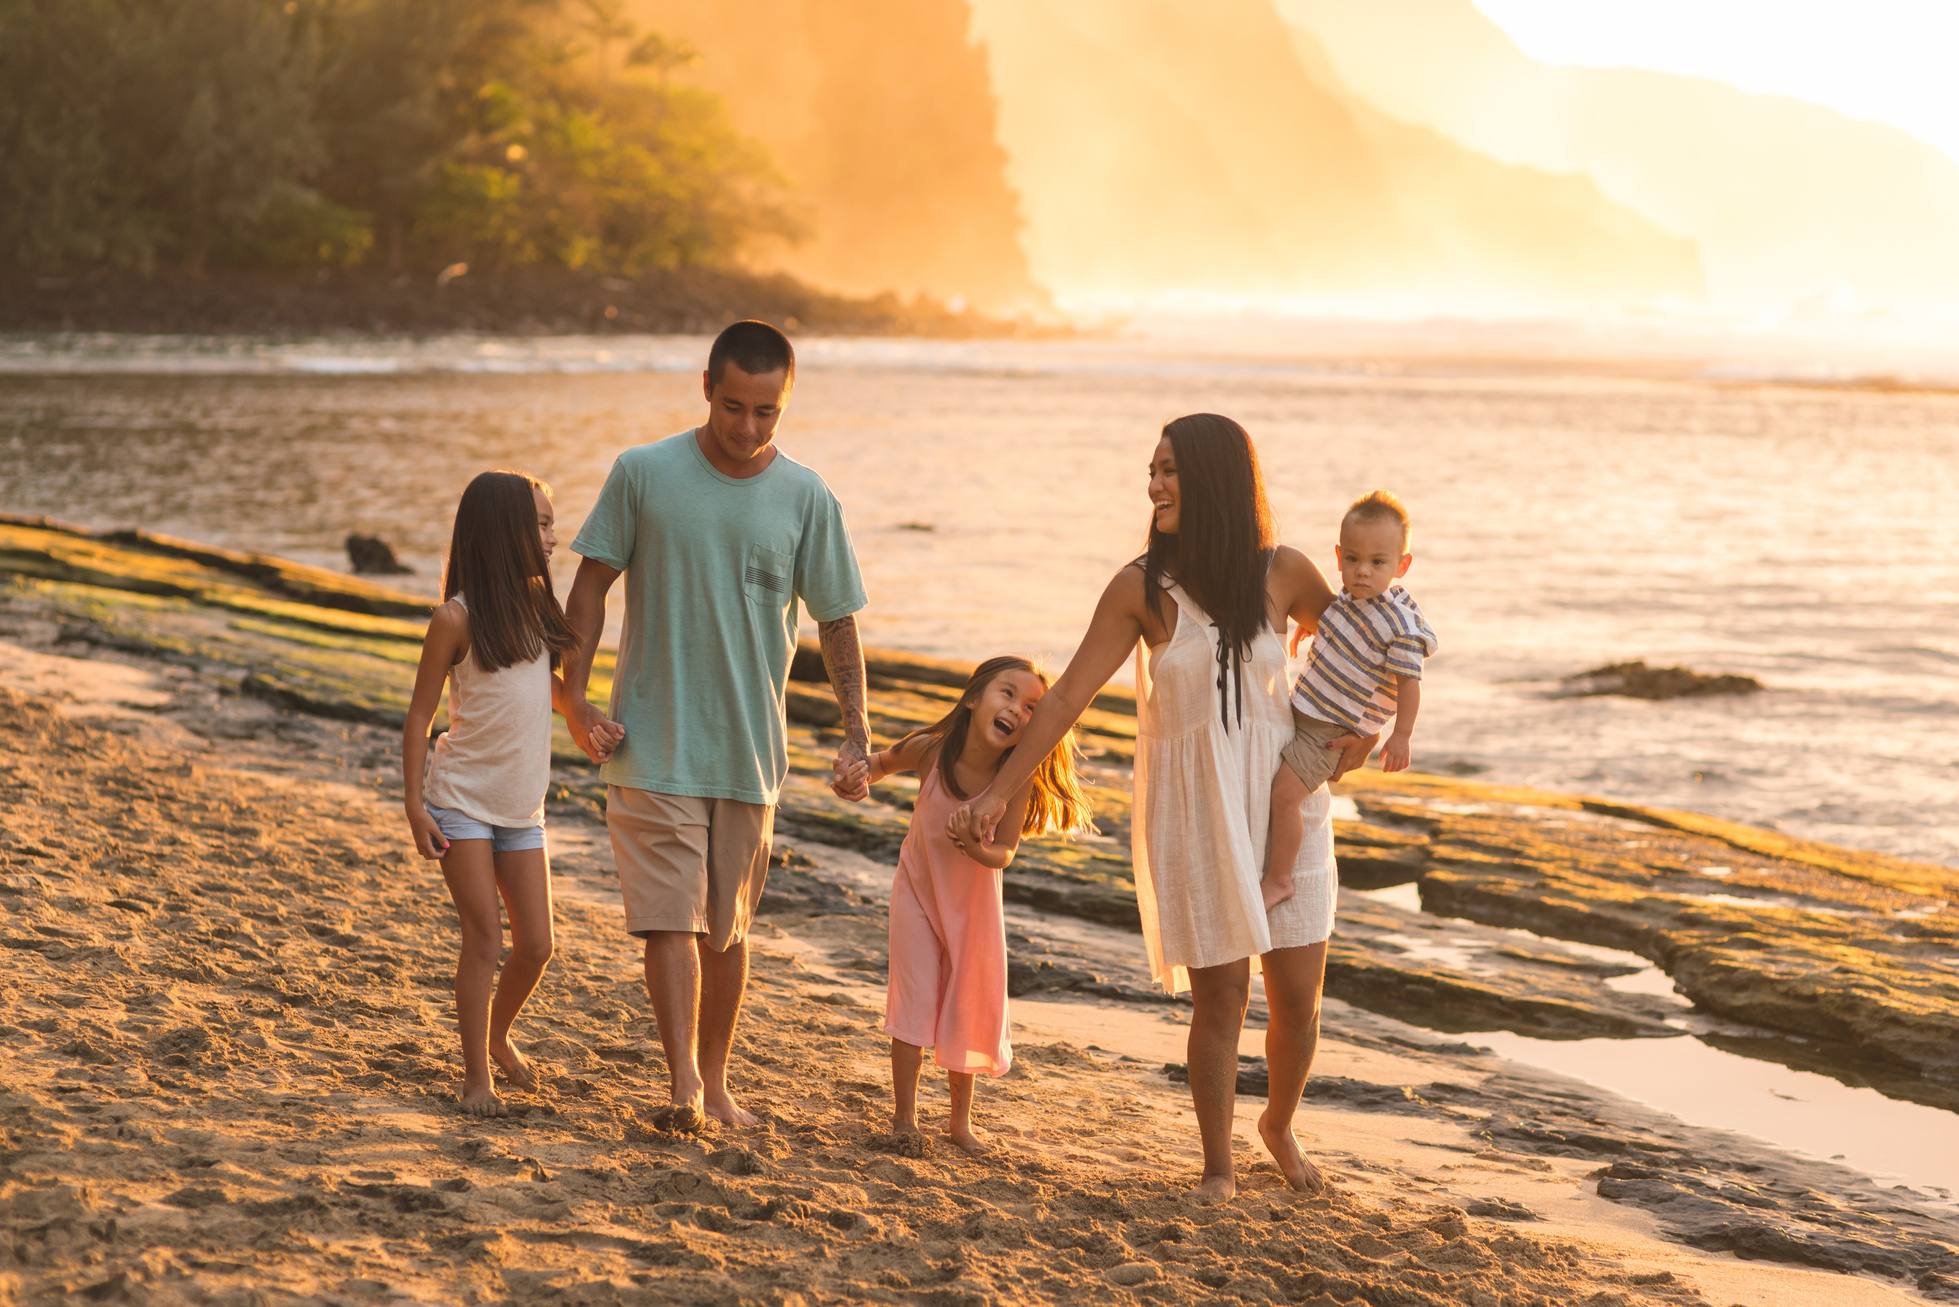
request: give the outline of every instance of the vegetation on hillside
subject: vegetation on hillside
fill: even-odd
[[[47,273],[99,267],[160,270],[497,267],[543,266],[617,275],[725,263],[760,240],[796,237],[800,228],[767,152],[732,128],[721,100],[670,75],[693,58],[690,49],[624,21],[619,0],[0,0],[0,201],[0,267]]]

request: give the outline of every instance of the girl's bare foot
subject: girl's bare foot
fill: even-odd
[[[975,1132],[969,1126],[961,1127],[949,1125],[945,1133],[954,1145],[970,1156],[983,1156],[993,1151],[990,1139]]]
[[[491,1040],[489,1047],[490,1054],[502,1069],[513,1086],[526,1092],[535,1092],[539,1083],[533,1066],[518,1048],[506,1037],[501,1040]]]
[[[1270,1106],[1258,1120],[1258,1132],[1292,1190],[1315,1196],[1325,1189],[1325,1177],[1314,1164],[1305,1158],[1289,1125],[1279,1126],[1273,1121]]]
[[[486,1074],[480,1084],[466,1078],[459,1097],[460,1108],[468,1115],[484,1118],[499,1118],[508,1116],[507,1105],[494,1091]]]
[[[1210,1175],[1206,1174],[1196,1187],[1186,1192],[1185,1197],[1194,1204],[1202,1206],[1215,1205],[1226,1201],[1235,1195],[1235,1175]]]
[[[1261,888],[1264,910],[1269,913],[1276,905],[1289,899],[1294,896],[1295,888],[1291,881],[1287,879],[1282,881],[1266,880],[1261,882]]]

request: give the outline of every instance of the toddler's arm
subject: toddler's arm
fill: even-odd
[[[404,811],[419,853],[426,859],[437,859],[448,849],[448,843],[424,804],[423,788],[429,745],[429,729],[449,671],[465,648],[468,635],[467,617],[451,602],[437,607],[427,630],[403,735],[401,752],[404,784]]]
[[[1382,770],[1390,772],[1406,769],[1410,764],[1412,734],[1421,703],[1421,682],[1419,678],[1397,674],[1397,707],[1395,724],[1382,750]]]

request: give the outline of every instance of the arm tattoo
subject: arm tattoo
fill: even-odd
[[[868,749],[869,731],[866,710],[866,671],[854,615],[819,624],[819,639],[826,670],[842,715],[844,729],[848,738]]]

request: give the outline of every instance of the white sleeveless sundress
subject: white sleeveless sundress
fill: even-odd
[[[1218,692],[1217,632],[1210,619],[1178,586],[1166,587],[1180,614],[1173,637],[1153,650],[1139,642],[1136,669],[1138,736],[1135,756],[1132,847],[1136,889],[1152,976],[1172,994],[1189,988],[1188,970],[1251,958],[1254,972],[1269,949],[1317,944],[1332,934],[1337,887],[1328,789],[1323,785],[1304,801],[1306,832],[1294,870],[1295,895],[1266,914],[1259,887],[1266,846],[1271,786],[1293,732],[1286,662],[1279,636],[1267,627],[1254,640],[1249,661],[1242,663],[1242,725],[1232,695]]]

